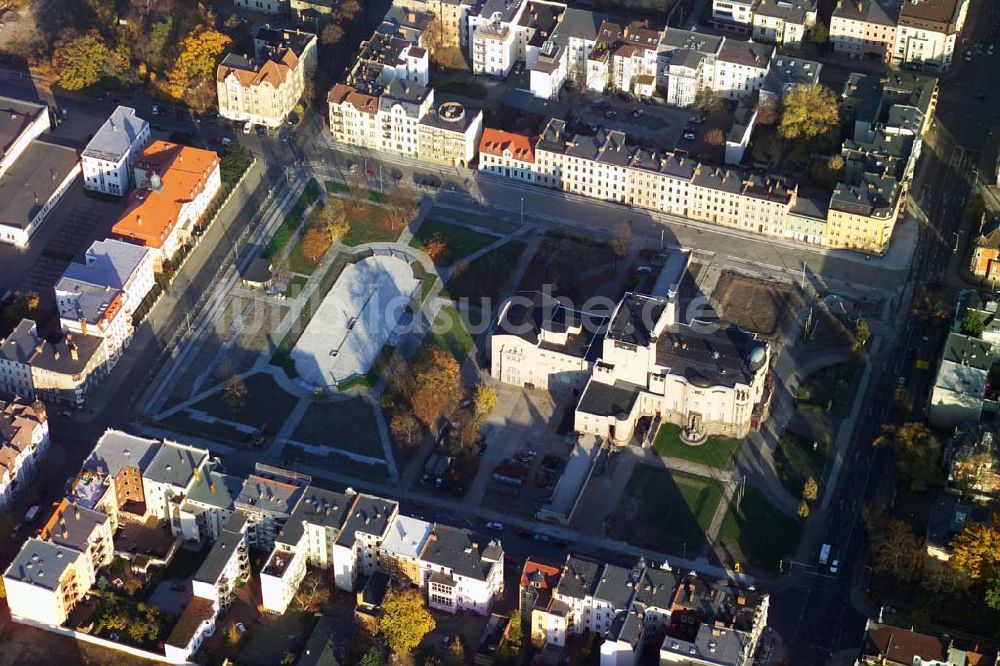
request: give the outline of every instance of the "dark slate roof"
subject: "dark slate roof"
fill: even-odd
[[[837,2],[832,15],[841,18],[895,27],[901,4],[899,0],[845,0]]]
[[[368,495],[360,494],[350,510],[350,514],[337,541],[338,544],[349,548],[355,544],[357,532],[380,536],[384,535],[390,520],[398,506],[396,502]]]
[[[642,633],[643,625],[641,620],[635,610],[621,611],[613,619],[608,632],[608,638],[614,640],[636,646]]]
[[[629,292],[624,297],[614,313],[608,329],[607,338],[619,342],[640,346],[647,346],[653,339],[653,328],[663,313],[666,307],[666,302],[662,299]]]
[[[563,572],[556,589],[560,596],[578,599],[583,599],[588,596],[593,596],[598,578],[600,566],[597,562],[580,556],[569,555],[564,566]]]
[[[942,360],[964,365],[986,371],[992,367],[991,344],[986,341],[959,333],[953,332],[948,335],[942,356]]]
[[[339,530],[343,526],[356,496],[309,486],[305,490],[277,540],[281,542],[294,545],[298,542],[304,532],[304,523],[309,523]]]
[[[218,580],[237,547],[244,542],[245,536],[243,529],[247,519],[247,515],[240,511],[236,511],[223,528],[218,538],[211,548],[206,558],[193,576],[193,580],[215,584]]]
[[[591,379],[588,383],[578,403],[577,409],[582,412],[599,416],[614,416],[630,413],[633,406],[644,387],[620,380],[611,385]]]
[[[223,509],[229,509],[233,507],[234,503],[242,488],[243,480],[238,477],[213,471],[196,479],[186,494],[186,500],[193,501]]]
[[[614,610],[624,610],[628,605],[633,592],[631,577],[631,570],[617,565],[605,564],[593,595],[595,599],[609,602]]]
[[[646,567],[643,572],[636,589],[634,603],[641,604],[644,608],[656,608],[669,609],[672,603],[673,595],[678,583],[678,576],[670,571],[660,568]]]
[[[468,530],[435,523],[421,553],[420,559],[465,577],[485,581],[494,563],[498,554],[495,549],[487,553],[485,548],[475,541],[475,535]],[[502,557],[502,551],[498,556]]]
[[[149,466],[143,473],[144,478],[178,487],[185,488],[194,476],[194,471],[199,468],[208,455],[207,451],[193,448],[171,442],[165,442],[156,454]]]
[[[761,69],[766,69],[774,51],[774,47],[749,41],[727,38],[723,43],[718,56],[718,60]]]
[[[695,326],[680,324],[667,327],[658,339],[656,345],[656,363],[671,373],[683,375],[693,385],[705,388],[712,386],[733,386],[737,383],[750,384],[754,373],[748,361],[753,348],[765,346],[754,335],[734,326],[703,331]]]
[[[695,31],[691,31],[673,28],[668,28],[661,41],[662,45],[678,49],[687,49],[708,54],[714,54],[718,52],[724,38],[720,36],[711,35]]]
[[[501,311],[497,327],[499,331],[520,337],[526,341],[543,349],[560,352],[589,360],[596,360],[600,355],[602,347],[602,337],[608,319],[604,316],[569,309],[556,300],[540,292],[527,295],[514,297]],[[540,331],[561,333],[578,326],[582,332],[567,335],[566,344],[559,345],[549,341],[540,341]]]
[[[34,354],[38,341],[35,336],[35,323],[28,319],[22,319],[12,332],[0,342],[0,358],[16,363],[27,364]]]

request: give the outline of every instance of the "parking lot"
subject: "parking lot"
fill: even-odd
[[[695,113],[692,109],[683,109],[670,106],[657,99],[630,100],[618,95],[598,95],[594,93],[573,93],[571,101],[574,116],[579,122],[590,126],[591,131],[599,127],[624,131],[631,141],[670,150],[681,141],[686,127]]]

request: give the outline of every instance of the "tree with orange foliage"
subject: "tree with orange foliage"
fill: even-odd
[[[197,26],[181,41],[178,55],[173,65],[167,73],[165,91],[175,99],[192,99],[193,95],[189,90],[195,90],[213,79],[216,67],[221,57],[226,51],[231,41],[230,36],[215,30],[205,23]]]
[[[329,234],[325,228],[318,225],[307,227],[304,233],[302,243],[302,249],[303,255],[308,262],[314,265],[319,263],[328,251],[331,245],[331,239]]]
[[[451,409],[457,400],[460,387],[460,366],[454,358],[439,347],[431,345],[414,367],[414,390],[411,397],[411,402],[414,414],[425,426],[431,427],[440,416]]]
[[[428,240],[423,245],[423,250],[436,264],[439,259],[444,259],[447,253],[449,248],[447,239],[439,232],[434,232]]]

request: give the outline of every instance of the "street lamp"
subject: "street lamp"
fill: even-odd
[[[520,223],[523,228],[524,222],[524,198],[523,195],[520,199]]]

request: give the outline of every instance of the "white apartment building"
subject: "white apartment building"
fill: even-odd
[[[106,514],[75,504],[70,504],[64,497],[39,533],[39,538],[83,553],[87,561],[87,566],[95,572],[111,563],[114,557],[113,532],[110,519]]]
[[[18,396],[8,401],[0,400],[0,508],[5,507],[19,489],[27,486],[39,459],[44,456],[50,443],[49,428],[45,406],[38,402],[30,402]],[[0,374],[5,370],[0,364]]]
[[[896,48],[897,23],[899,16],[899,4],[888,0],[838,0],[830,18],[829,40],[835,51],[852,57],[876,59],[885,62],[891,62]]]
[[[397,514],[390,523],[385,538],[379,547],[379,568],[397,581],[406,581],[422,588],[426,588],[429,569],[421,559],[421,554],[434,528],[434,524],[413,517]]]
[[[465,168],[474,161],[483,131],[483,114],[481,110],[466,109],[463,105],[457,102],[445,102],[429,110],[420,119],[418,125],[418,150],[421,160]]]
[[[205,465],[202,472],[195,475],[182,500],[175,510],[180,526],[180,534],[185,540],[197,542],[214,541],[219,538],[225,525],[233,515],[235,509],[234,505],[243,487],[243,480],[237,477],[219,472],[212,468],[216,466],[210,459]]]
[[[0,178],[0,242],[23,248],[28,246],[31,238],[72,185],[81,169],[79,155],[75,149],[34,138],[26,145],[16,161],[8,162]]]
[[[535,166],[534,139],[524,135],[491,128],[484,128],[479,146],[479,171],[531,183],[535,181]]]
[[[131,314],[125,308],[126,293],[120,288],[99,285],[64,276],[55,285],[56,303],[60,319],[60,323],[64,331],[85,336],[95,336],[101,338],[109,369],[114,366],[131,339],[133,331]]]
[[[518,57],[518,22],[527,3],[523,0],[487,0],[470,8],[467,14],[467,40],[469,56],[474,74],[506,78]]]
[[[439,524],[435,524],[425,543],[420,559],[422,565],[428,569],[427,582],[428,607],[452,613],[470,612],[480,615],[487,615],[494,601],[503,594],[503,551],[498,542],[492,541],[487,544],[479,544],[471,531]]]
[[[147,512],[151,515],[170,523],[172,532],[176,535],[183,533],[179,506],[196,476],[205,474],[204,466],[209,457],[206,450],[178,443],[165,441],[158,449],[150,462],[142,472],[142,480]]]
[[[725,28],[748,31],[753,21],[754,10],[758,0],[713,0],[712,7],[712,21]]]
[[[336,587],[346,591],[354,591],[358,575],[370,576],[375,570],[378,564],[378,549],[386,535],[389,524],[398,511],[398,506],[396,502],[364,494],[358,494],[351,507],[350,512],[341,532],[333,545],[333,564]]]
[[[60,313],[69,310],[71,305],[79,308],[77,286],[85,284],[108,290],[120,290],[122,294],[122,303],[125,314],[130,318],[154,286],[153,253],[147,248],[113,239],[93,242],[84,255],[84,263],[71,263],[64,272],[62,277],[55,287],[56,300]],[[60,285],[64,279],[66,284]]]
[[[922,0],[918,2],[903,2],[900,10],[892,56],[893,61],[905,66],[915,66],[937,71],[946,71],[953,63],[957,40],[964,26],[970,0]]]
[[[419,125],[421,118],[433,107],[433,89],[394,78],[378,95],[360,93],[354,88],[345,84],[338,84],[329,92],[330,127],[335,141],[415,158],[420,157],[420,142]]]
[[[63,624],[76,604],[94,583],[95,575],[88,558],[83,552],[33,537],[27,540],[5,572],[3,580],[12,620],[56,626]]]
[[[247,526],[248,522],[246,515],[237,510],[224,527],[218,539],[213,543],[208,555],[192,578],[192,589],[194,596],[212,601],[215,609],[226,609],[230,604],[238,584],[249,577],[250,571],[248,552]]]
[[[147,121],[138,117],[134,109],[120,105],[109,117],[89,142],[81,155],[82,169],[86,189],[118,196],[126,195],[133,184],[132,163],[135,158],[150,141],[150,126]]]
[[[219,65],[216,72],[217,91],[220,115],[227,119],[275,128],[281,126],[302,97],[306,78],[315,68],[317,40],[314,34],[295,31],[283,31],[261,28],[255,38],[255,57],[251,60],[241,54],[228,54]]]
[[[658,61],[658,46],[661,40],[661,32],[650,28],[645,22],[633,21],[625,26],[609,21],[603,21],[599,29],[598,38],[587,60],[587,89],[602,93],[607,90],[624,91],[646,96],[651,95],[655,87]]]
[[[697,94],[701,89],[715,90],[715,80],[716,60],[726,39],[698,32],[668,28],[665,32],[658,48],[657,88],[664,91],[667,102],[675,106],[687,107],[695,103]]]
[[[761,89],[770,67],[772,57],[775,51],[774,47],[749,41],[727,39],[723,42],[715,63],[713,91],[729,99],[739,99],[748,96]]]
[[[261,549],[268,550],[272,548],[282,528],[295,510],[311,481],[311,476],[258,463],[254,472],[248,475],[238,496],[235,501],[235,508],[243,513],[248,521],[247,536],[250,544]]]
[[[817,8],[814,0],[760,0],[754,10],[752,22],[752,37],[755,41],[768,43],[789,47],[798,47],[805,40],[807,32],[816,24]]]

